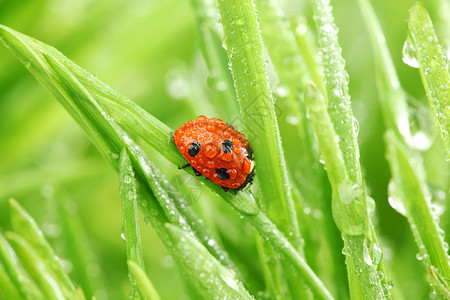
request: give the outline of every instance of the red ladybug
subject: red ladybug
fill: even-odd
[[[195,119],[183,124],[176,130],[173,136],[174,141],[180,153],[187,159],[189,163],[180,167],[181,169],[191,165],[196,175],[199,176],[203,175],[207,178],[220,185],[226,193],[231,187],[236,191],[240,190],[252,183],[254,175],[254,164],[251,147],[243,134],[235,130],[233,126],[226,123],[219,119],[208,118],[204,116],[200,116]]]

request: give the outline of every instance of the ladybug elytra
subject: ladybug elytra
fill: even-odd
[[[191,165],[196,175],[199,176],[203,175],[207,178],[221,186],[225,193],[230,187],[236,191],[240,190],[252,183],[254,175],[254,165],[252,149],[244,135],[235,130],[233,126],[226,123],[219,119],[209,118],[204,116],[200,116],[182,125],[174,132],[173,139],[179,151],[189,163],[180,167],[180,169]]]

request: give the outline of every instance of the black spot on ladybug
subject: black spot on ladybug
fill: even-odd
[[[215,170],[217,175],[218,175],[218,178],[222,180],[226,180],[230,178],[230,176],[227,169],[225,168],[220,168],[222,169],[217,169]]]
[[[228,139],[226,140],[222,143],[222,149],[224,153],[228,153],[232,152],[233,146],[233,144],[231,140]]]
[[[193,167],[192,168],[193,170],[195,175],[198,176],[202,176],[202,174],[197,170]]]
[[[201,148],[199,143],[198,141],[194,141],[189,147],[188,154],[192,157],[193,157],[199,153],[200,149]]]

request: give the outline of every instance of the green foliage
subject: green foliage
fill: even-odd
[[[450,38],[447,31],[448,13],[442,0],[424,7],[417,3],[408,13],[409,3],[373,2],[358,0],[361,13],[344,1],[316,0],[304,3],[270,0],[167,1],[147,4],[109,2],[57,4],[52,0],[40,0],[32,3],[0,2],[0,18],[0,39],[69,114],[65,114],[29,77],[4,49],[0,49],[0,133],[0,299],[122,299],[128,297],[140,299],[423,299],[433,293],[438,300],[450,297],[448,247],[449,211],[446,207],[449,190],[449,110],[447,50]],[[195,177],[192,168],[176,169],[186,162],[172,141],[173,129],[199,114],[222,118],[247,135],[255,152],[256,182],[247,190],[227,193],[205,177]],[[18,198],[34,219],[13,199],[6,210],[8,196]],[[364,21],[368,27],[353,25]],[[85,70],[94,70],[98,77]]]
[[[1,295],[7,299],[86,299],[82,291],[78,289],[76,289],[63,269],[59,259],[55,254],[42,232],[33,219],[16,201],[11,199],[10,201],[11,219],[13,230],[5,233],[6,239],[0,234],[0,260],[2,263],[2,276]]]

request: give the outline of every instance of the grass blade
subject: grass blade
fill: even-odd
[[[368,0],[359,0],[360,7],[368,27],[373,47],[377,77],[379,99],[381,103],[381,108],[383,111],[383,118],[387,127],[393,129],[398,135],[403,137],[408,143],[411,143],[411,133],[409,123],[409,116],[406,95],[401,86],[388,48],[386,42],[383,32],[371,5]]]
[[[338,141],[344,164],[344,169],[347,175],[344,181],[336,181],[331,178],[329,167],[334,168],[334,163],[328,163],[324,155],[333,192],[333,214],[337,224],[344,233],[345,250],[347,254],[347,264],[350,286],[350,292],[354,297],[360,290],[359,283],[362,288],[362,292],[366,298],[373,298],[384,294],[382,284],[386,284],[386,278],[382,261],[375,258],[375,253],[381,252],[376,236],[367,211],[366,194],[359,159],[359,148],[357,142],[357,122],[353,115],[348,88],[348,75],[345,69],[345,62],[342,56],[342,50],[338,42],[338,30],[335,24],[331,6],[329,0],[315,0],[314,17],[318,33],[319,50],[321,51],[327,95],[327,109],[333,128],[328,131],[330,141]],[[376,262],[375,267],[372,263],[368,265],[361,256],[366,250],[368,244],[370,249],[376,249],[373,253],[372,262]],[[358,233],[357,227],[347,228],[341,225],[351,225],[353,221],[360,224],[362,231]],[[317,118],[324,110],[318,107],[321,101],[315,100]],[[318,136],[321,129],[317,124],[321,122],[316,119],[315,129]],[[365,238],[355,237],[363,233]],[[335,158],[341,159],[340,155],[334,154]],[[324,139],[321,149],[329,146],[324,145]],[[355,277],[356,275],[360,283],[356,282]],[[334,131],[338,138],[332,136]],[[338,165],[342,172],[342,165]],[[357,273],[356,270],[365,270]],[[314,106],[313,101],[309,104]],[[347,208],[345,203],[350,204]]]
[[[7,299],[19,299],[20,297],[19,291],[17,289],[14,285],[13,283],[3,266],[0,263],[0,298]]]
[[[211,12],[216,12],[217,8],[217,1],[199,0],[191,0],[192,6],[196,16],[200,39],[200,47],[208,69],[208,84],[212,89],[218,93],[220,97],[218,106],[224,105],[226,109],[219,113],[224,114],[231,120],[239,114],[237,102],[235,101],[236,97],[233,87],[233,81],[227,63],[227,58],[226,53],[222,46],[222,38],[217,27],[217,15]]]
[[[23,238],[17,234],[12,232],[7,232],[6,237],[14,249],[22,264],[27,271],[35,281],[45,297],[45,299],[54,300],[64,299],[64,294],[56,279],[52,275],[52,271],[43,259],[39,255],[37,251]]]
[[[419,253],[427,270],[434,273],[434,277],[429,278],[431,283],[435,289],[441,289],[442,294],[448,295],[450,290],[450,266],[447,252],[448,246],[444,246],[444,239],[443,232],[437,224],[431,211],[429,200],[427,199],[428,191],[423,178],[416,175],[424,173],[416,168],[421,166],[416,163],[417,157],[397,140],[392,131],[386,132],[386,139],[388,146],[388,158],[393,175],[393,185],[391,188],[394,193],[397,203],[402,207],[401,211],[405,214],[408,219],[419,249]]]
[[[443,52],[433,28],[433,25],[426,11],[421,4],[417,4],[410,10],[410,17],[408,22],[409,38],[406,43],[411,43],[414,50],[413,57],[406,58],[416,60],[418,64],[422,80],[434,117],[436,125],[439,130],[442,142],[447,152],[447,159],[450,159],[450,85],[449,87],[450,77],[448,67],[448,61]],[[406,44],[406,48],[411,47]],[[404,55],[409,55],[405,52]]]
[[[305,99],[310,113],[311,120],[314,126],[325,163],[333,191],[332,205],[333,207],[333,213],[336,224],[341,231],[344,242],[344,251],[346,255],[347,268],[349,275],[349,280],[350,294],[354,297],[366,297],[370,298],[379,295],[383,295],[382,288],[377,271],[381,256],[381,251],[378,245],[367,238],[369,222],[366,216],[367,212],[362,199],[361,200],[362,193],[360,188],[352,184],[348,177],[338,142],[338,138],[335,133],[322,96],[314,86],[312,86]],[[370,253],[370,264],[363,259],[363,253]]]
[[[0,261],[4,267],[11,280],[17,289],[20,295],[20,298],[30,300],[37,299],[41,300],[45,299],[43,295],[36,285],[29,276],[23,269],[20,265],[13,250],[11,246],[4,237],[4,236],[0,234]]]
[[[255,164],[258,171],[258,179],[262,192],[263,197],[262,202],[267,210],[268,214],[296,246],[300,246],[300,235],[290,188],[275,112],[272,93],[270,87],[263,54],[263,47],[255,9],[251,0],[237,1],[238,0],[229,1],[219,0],[219,10],[224,30],[224,42],[226,46],[243,120],[245,124],[248,138],[252,145],[254,152],[259,154],[255,157]]]
[[[142,292],[143,296],[148,300],[160,300],[160,298],[157,292],[149,278],[147,276],[144,270],[136,263],[134,261],[128,260],[128,266],[131,272],[136,280],[139,287]]]
[[[144,267],[144,262],[142,254],[142,249],[140,237],[140,231],[138,222],[137,199],[137,190],[133,168],[131,162],[125,149],[123,149],[120,156],[120,167],[119,171],[120,177],[120,188],[124,229],[123,235],[126,247],[128,261],[131,261],[143,270]],[[134,299],[141,299],[143,295],[142,291],[140,291],[138,283],[131,269],[129,269],[129,276],[131,288],[131,294]]]
[[[56,255],[40,229],[34,220],[15,200],[11,199],[9,202],[11,211],[11,222],[15,233],[25,238],[27,242],[40,258],[50,269],[65,295],[71,294],[76,289],[68,276],[63,269],[59,259]],[[22,245],[21,243],[16,241],[16,244]]]
[[[224,42],[228,55],[243,121],[245,125],[248,138],[256,155],[255,160],[256,169],[258,174],[258,185],[261,189],[261,203],[269,216],[294,245],[297,249],[301,248],[301,240],[285,160],[276,115],[276,110],[263,54],[263,45],[254,4],[252,0],[236,1],[227,1],[219,0],[219,11],[224,31]],[[286,297],[282,290],[288,276],[288,272],[279,270],[276,265],[268,265],[265,269],[271,272],[273,276],[266,276],[266,280],[271,277],[280,283],[269,283],[268,286],[279,287],[276,291],[272,291],[273,296]],[[298,113],[298,107],[294,105],[294,107]],[[271,255],[269,252],[264,255]]]
[[[194,281],[195,286],[202,294],[205,299],[254,299],[247,291],[237,277],[236,273],[224,266],[212,256],[202,244],[195,238],[187,232],[174,225],[166,224],[168,230],[173,243],[176,249],[176,253],[183,264],[182,268],[192,273],[192,278],[197,278],[198,280]]]

